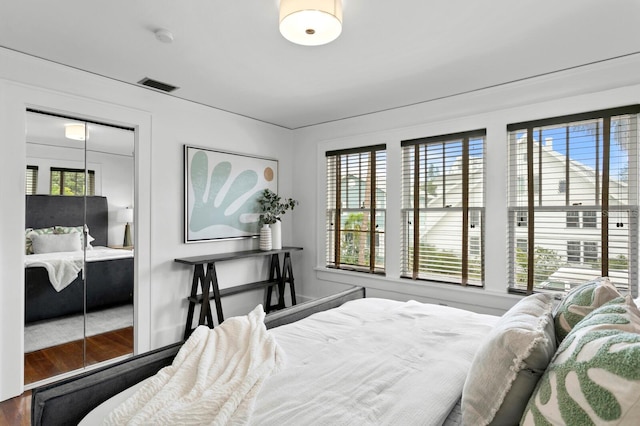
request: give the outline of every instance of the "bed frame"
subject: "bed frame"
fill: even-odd
[[[53,226],[76,226],[86,223],[90,234],[95,240],[92,244],[96,246],[108,246],[108,205],[106,197],[99,196],[77,197],[70,196],[26,195],[26,227],[35,229]],[[85,288],[81,275],[61,291],[57,293],[49,281],[47,270],[42,267],[25,268],[25,323],[84,312]],[[88,312],[112,306],[133,303],[134,273],[134,258],[126,258],[92,262],[86,264],[86,307]]]
[[[64,425],[76,424],[94,408],[116,394],[151,376],[164,367],[171,364],[183,342],[179,342],[153,351],[138,355],[121,362],[48,385],[33,389],[32,396],[31,425],[35,426]],[[348,301],[365,297],[365,288],[355,287],[340,293],[313,301],[303,303],[269,314],[264,318],[267,329],[297,321],[314,313],[337,307]]]

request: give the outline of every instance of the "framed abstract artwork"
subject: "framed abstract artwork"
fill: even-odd
[[[278,160],[184,145],[185,213],[185,243],[199,242],[224,239],[253,237],[259,235],[259,206],[258,201],[264,188],[277,192]]]

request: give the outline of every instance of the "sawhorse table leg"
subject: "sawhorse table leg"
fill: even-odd
[[[282,280],[281,281],[281,302],[284,308],[284,296],[285,284],[289,282],[291,301],[292,305],[296,305],[296,298],[294,282],[293,272],[290,254],[289,252],[285,252],[283,264]]]
[[[280,309],[284,306],[284,302],[280,300],[280,296],[283,290],[281,287],[282,277],[281,271],[279,263],[279,257],[277,253],[271,255],[269,274],[268,280],[269,284],[265,289],[265,293],[264,308],[266,313],[268,313],[273,309]],[[278,304],[272,306],[271,303],[272,292],[277,284],[278,288]]]
[[[220,297],[220,292],[214,263],[207,263],[206,274],[202,263],[194,266],[194,271],[187,318],[185,326],[184,339],[186,340],[192,332],[192,324],[196,303],[198,303],[198,286],[202,291],[202,297],[200,313],[199,314],[198,325],[206,325],[212,329],[214,325],[209,299],[209,294],[210,288],[212,289],[215,303],[218,322],[220,325],[224,320]]]

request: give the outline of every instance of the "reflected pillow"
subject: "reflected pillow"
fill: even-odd
[[[528,403],[521,424],[527,425],[550,424],[573,424],[580,425],[593,424],[624,425],[638,424],[640,412],[640,312],[631,297],[615,299],[594,310],[575,326],[563,341]]]
[[[57,252],[64,252],[81,251],[81,241],[74,232],[67,234],[45,234],[32,236],[33,254],[39,254]]]
[[[82,246],[83,236],[83,226],[82,225],[76,226],[71,227],[65,226],[55,226],[53,231],[57,234],[61,234],[78,233]],[[85,224],[84,228],[87,233],[87,244],[86,249],[92,249],[91,242],[95,240],[89,233],[88,225],[87,227]]]
[[[466,425],[512,425],[517,424],[538,381],[544,372],[556,349],[552,314],[554,303],[554,295],[542,293],[528,296],[522,299],[502,316],[494,328],[483,342],[475,355],[464,385],[462,397],[462,423]]]
[[[46,228],[37,228],[39,229],[27,228],[25,230],[25,254],[29,255],[34,254],[33,249],[32,242],[32,238],[34,235],[53,234],[54,232],[54,227],[48,227]]]
[[[558,345],[578,322],[591,312],[609,301],[617,298],[621,296],[620,294],[607,277],[602,277],[597,279],[583,284],[569,291],[558,306],[554,314],[555,332]]]

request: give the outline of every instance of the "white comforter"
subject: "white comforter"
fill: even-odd
[[[256,399],[254,412],[248,423],[258,425],[433,425],[442,423],[461,395],[465,378],[475,351],[483,337],[492,329],[499,318],[447,307],[410,301],[406,303],[381,299],[362,299],[347,303],[339,308],[315,314],[305,319],[269,331],[286,354],[287,366],[266,380]],[[98,424],[107,413],[135,392],[136,388],[130,388],[100,406],[84,419],[82,425]],[[224,363],[228,354],[221,354],[204,361],[207,365],[214,360]],[[147,386],[143,381],[137,388]]]
[[[85,254],[81,251],[75,251],[71,252],[58,252],[39,254],[33,254],[25,257],[25,267],[43,267],[47,270],[50,282],[56,291],[59,292],[73,282],[82,268],[85,258]],[[133,256],[133,251],[129,250],[113,249],[105,247],[96,247],[86,251],[86,261],[89,262],[131,257]]]
[[[247,316],[230,318],[221,325],[212,330],[204,326],[198,327],[180,350],[171,366],[166,367],[140,388],[137,393],[111,413],[105,423],[112,425],[189,425],[209,425],[245,424],[251,414],[255,397],[265,379],[280,369],[285,356],[263,324],[264,314],[262,306],[258,306]]]
[[[350,302],[337,309],[319,313],[299,322],[273,329],[274,336],[286,353],[288,361],[286,368],[266,382],[258,397],[251,424],[260,425],[440,425],[461,395],[465,378],[474,354],[482,339],[493,327],[498,317],[483,315],[448,307],[411,301],[404,303],[381,299],[362,299]]]

